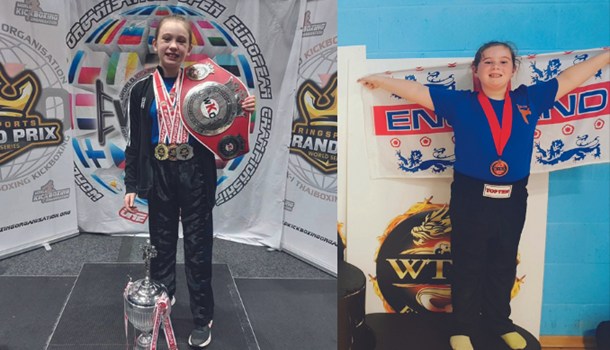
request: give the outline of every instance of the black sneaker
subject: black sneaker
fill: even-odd
[[[192,347],[199,348],[203,348],[210,344],[211,340],[211,322],[207,325],[202,327],[200,326],[196,327],[191,333],[188,340],[188,344]]]

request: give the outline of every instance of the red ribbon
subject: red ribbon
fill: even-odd
[[[158,69],[153,73],[154,91],[157,108],[159,131],[159,143],[186,143],[188,139],[188,131],[183,127],[181,118],[177,117],[182,113],[181,104],[179,100],[182,92],[183,76],[183,70],[181,69],[171,90],[168,92]]]
[[[169,315],[170,315],[170,304],[169,297],[164,293],[156,302],[154,314],[154,326],[152,336],[152,340],[150,350],[156,350],[160,326],[162,320],[163,322],[163,328],[167,344],[170,350],[178,350],[176,341],[175,336]]]
[[[489,99],[481,89],[478,94],[478,100],[482,107],[489,124],[497,153],[499,157],[501,157],[504,149],[510,137],[512,129],[512,102],[509,93],[509,87],[507,87],[505,95],[502,117],[502,124],[501,128],[498,119]]]

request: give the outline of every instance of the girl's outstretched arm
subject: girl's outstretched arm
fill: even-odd
[[[602,69],[605,65],[610,64],[610,51],[604,51],[604,52],[583,62],[577,64],[565,70],[557,77],[558,85],[558,90],[555,99],[557,100],[582,84],[591,77],[600,69]]]
[[[371,75],[358,79],[358,82],[370,89],[380,88],[387,91],[395,94],[411,102],[419,104],[428,109],[434,110],[433,102],[428,87],[417,82],[408,80],[397,79],[375,75]]]

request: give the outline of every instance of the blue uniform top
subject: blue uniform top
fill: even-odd
[[[493,162],[499,159],[496,150],[489,124],[477,97],[477,92],[447,90],[430,86],[430,93],[436,114],[446,119],[453,127],[455,138],[455,152],[456,160],[454,169],[462,174],[491,183],[508,183],[520,180],[529,175],[533,148],[533,139],[536,124],[541,114],[552,107],[558,88],[558,84],[556,78],[548,81],[529,86],[522,85],[510,92],[513,108],[512,132],[503,152],[501,159],[507,163],[509,168],[508,173],[500,178],[495,176],[490,172],[490,167]],[[501,124],[504,100],[490,100],[493,108]]]

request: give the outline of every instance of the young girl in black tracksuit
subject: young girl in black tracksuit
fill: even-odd
[[[208,149],[189,136],[180,119],[180,104],[179,100],[183,70],[181,66],[191,49],[191,26],[185,18],[178,16],[167,16],[160,21],[152,45],[159,58],[159,65],[153,74],[136,83],[131,90],[128,111],[130,130],[129,142],[125,151],[126,159],[125,176],[126,194],[124,198],[124,206],[131,211],[135,210],[134,203],[136,195],[149,201],[149,227],[151,243],[156,247],[157,255],[151,262],[151,278],[165,284],[172,299],[176,289],[175,272],[179,220],[182,221],[185,257],[185,267],[194,327],[188,340],[189,345],[202,348],[210,344],[214,302],[211,283],[212,273],[212,252],[213,234],[212,211],[215,203],[216,175],[215,157]],[[254,97],[247,97],[241,107],[247,112],[253,112],[255,105]]]

